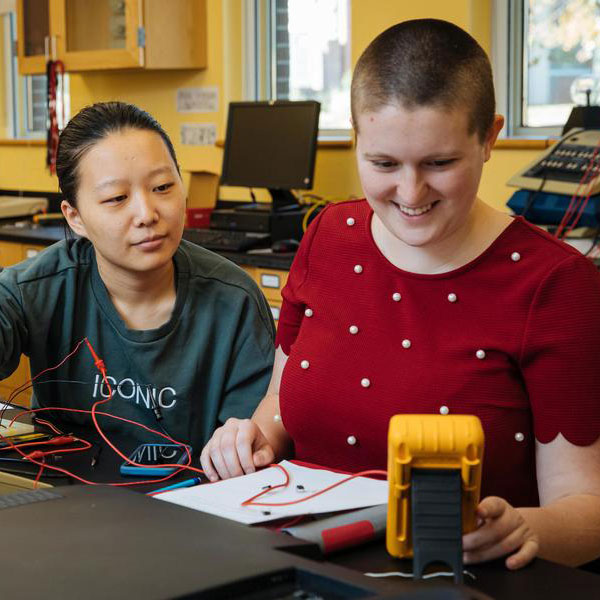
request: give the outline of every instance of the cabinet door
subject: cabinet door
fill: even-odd
[[[46,61],[49,57],[51,52],[50,9],[50,0],[18,0],[17,7],[17,40],[19,73],[24,74],[41,74],[46,72]]]
[[[21,244],[13,242],[0,241],[0,267],[7,267],[16,264],[22,260],[22,248]]]
[[[27,383],[31,379],[29,359],[23,354],[19,365],[15,371],[7,378],[0,382],[0,396],[7,400],[14,390]],[[29,407],[31,403],[32,389],[28,388],[13,399],[14,403],[21,406],[25,406]]]
[[[257,268],[255,277],[258,284],[267,299],[282,302],[281,290],[286,284],[289,273],[290,272],[277,269],[273,269]]]
[[[279,319],[282,302],[276,300],[268,299],[268,303],[276,326],[277,327]]]
[[[25,260],[36,256],[48,246],[43,246],[28,244],[22,244],[22,256],[21,260]]]
[[[54,0],[56,4],[56,19],[51,20],[55,28],[57,53],[63,62],[67,71],[128,68],[144,66],[144,57],[143,40],[138,43],[138,33],[143,24],[139,0]]]

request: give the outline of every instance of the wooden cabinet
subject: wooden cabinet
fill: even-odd
[[[23,354],[16,370],[7,378],[0,381],[0,398],[7,400],[15,389],[28,382],[31,377],[30,372],[29,359]],[[23,406],[30,406],[32,391],[28,389],[14,398],[13,403]]]
[[[244,270],[256,281],[265,296],[270,307],[276,326],[278,322],[282,303],[281,290],[286,284],[289,272],[284,270],[274,269],[268,269],[260,267],[249,267],[243,266]]]
[[[17,263],[33,256],[45,248],[45,246],[30,244],[23,244],[14,242],[0,241],[0,267],[6,267]],[[17,369],[7,378],[0,381],[0,401],[8,399],[13,390],[30,380],[30,373],[29,360],[24,354]],[[14,399],[16,404],[30,406],[31,390],[27,390]]]
[[[67,71],[107,70],[112,69],[197,69],[206,67],[206,0],[18,0],[17,9],[19,71],[23,74],[45,74],[47,59],[62,60]]]
[[[17,8],[18,61],[21,74],[44,73],[46,68],[45,64],[46,58],[50,56],[50,0],[19,0]]]
[[[46,246],[42,246],[30,244],[21,244],[21,260],[25,260],[33,257],[46,248]]]
[[[17,263],[22,260],[22,248],[21,244],[10,242],[0,241],[0,267],[6,267]]]

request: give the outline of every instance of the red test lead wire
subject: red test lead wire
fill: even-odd
[[[66,469],[54,465],[46,464],[44,468],[59,472],[69,476],[82,483],[90,485],[108,485],[118,487],[124,487],[156,483],[161,483],[170,479],[182,471],[191,470],[197,472],[204,473],[200,469],[184,464],[162,465],[176,468],[176,470],[164,477],[157,479],[128,482],[101,483],[88,480],[77,475]],[[176,444],[181,444],[168,436],[152,429],[145,425],[110,413],[96,412],[97,415],[104,416],[125,422],[137,426],[171,441]],[[65,408],[61,407],[42,407],[44,408],[31,409],[22,411],[13,418],[13,421],[24,414],[58,410],[84,414],[91,414],[91,410]],[[18,446],[14,446],[14,450],[24,458],[29,458]],[[42,463],[34,459],[29,460],[35,464],[42,467]],[[152,468],[152,466],[144,465],[140,465],[144,468]]]
[[[191,466],[191,455],[187,446],[165,434],[140,423],[115,415],[97,410],[98,405],[108,402],[112,397],[112,389],[108,381],[105,364],[98,356],[87,337],[78,343],[74,350],[56,366],[45,369],[13,393],[12,398],[22,392],[44,373],[57,369],[78,351],[82,344],[86,344],[94,360],[94,364],[101,374],[103,382],[108,388],[108,397],[93,403],[91,410],[75,409],[60,407],[46,407],[21,411],[12,419],[10,426],[19,417],[25,414],[35,414],[47,410],[79,413],[91,415],[96,429],[105,442],[112,448],[114,452],[128,463],[143,468],[152,468],[152,466],[139,464],[125,456],[107,437],[101,429],[96,416],[104,416],[134,425],[165,439],[174,444],[185,446],[187,454],[188,462],[183,464],[166,464],[161,466],[175,468],[174,472],[162,478],[150,480],[131,482],[117,482],[105,484],[110,486],[121,487],[165,482],[182,471],[187,470],[203,474],[202,470]],[[286,479],[283,483],[271,486],[243,502],[242,506],[287,506],[304,502],[327,492],[357,477],[373,475],[387,476],[387,472],[382,470],[368,470],[353,474],[342,480],[323,489],[297,500],[281,503],[254,502],[256,499],[277,489],[285,488],[289,485],[290,479],[289,474],[283,466],[276,464],[269,465],[279,469],[284,473]],[[87,480],[78,476],[67,470],[45,462],[45,457],[51,454],[82,451],[93,447],[89,442],[69,436],[54,438],[54,444],[65,443],[65,440],[80,441],[87,446],[69,449],[59,449],[47,452],[37,451],[25,454],[16,445],[12,446],[20,455],[41,468],[35,481],[38,482],[44,469],[61,472],[83,483],[91,485],[101,485],[100,483]],[[40,445],[47,442],[31,442]],[[0,434],[0,438],[6,439]]]
[[[318,491],[303,497],[301,499],[285,502],[275,503],[259,502],[255,502],[256,499],[276,489],[285,488],[289,485],[290,479],[289,473],[282,465],[276,464],[271,464],[270,467],[275,467],[279,469],[284,473],[286,480],[281,484],[270,486],[259,493],[246,500],[241,503],[242,506],[266,506],[275,507],[288,506],[308,501],[358,477],[373,475],[377,475],[387,477],[387,471],[381,470],[366,470],[351,475]]]
[[[153,468],[149,465],[143,465],[132,460],[120,451],[108,438],[101,429],[96,416],[97,406],[104,404],[111,400],[113,393],[109,382],[108,382],[106,370],[104,363],[97,355],[87,337],[84,340],[94,359],[94,363],[102,375],[103,384],[106,384],[108,391],[108,396],[95,402],[92,406],[91,413],[92,420],[97,431],[105,442],[112,450],[126,462],[137,467],[148,468]],[[202,473],[204,472],[191,466],[192,457],[189,448],[185,445],[175,440],[166,434],[162,434],[162,437],[177,445],[183,446],[186,452],[187,458],[187,462],[182,465],[176,464],[164,464],[163,467],[171,467],[178,468],[184,466],[192,470]]]
[[[165,467],[173,467],[175,471],[162,478],[131,482],[117,482],[106,484],[114,486],[130,486],[154,483],[160,483],[169,479],[183,471],[192,471],[202,474],[202,470],[191,466],[191,454],[186,445],[159,431],[153,429],[141,423],[97,410],[98,405],[108,402],[112,397],[112,389],[107,379],[106,369],[104,363],[98,356],[88,339],[84,338],[76,346],[73,351],[55,366],[45,369],[13,392],[10,398],[11,400],[32,385],[44,373],[57,369],[76,353],[84,342],[87,346],[94,360],[95,365],[101,372],[104,384],[108,387],[109,392],[108,397],[93,404],[91,410],[75,409],[60,407],[46,407],[21,411],[11,420],[11,425],[21,416],[27,414],[35,414],[47,410],[90,414],[98,433],[114,452],[128,463],[141,468],[153,468],[153,465],[144,465],[131,460],[120,451],[106,436],[99,426],[97,419],[98,415],[122,421],[136,426],[165,439],[176,445],[184,446],[187,454],[187,463],[169,464],[161,465]],[[23,458],[27,458],[43,470],[45,468],[63,473],[83,483],[91,485],[98,485],[98,482],[90,481],[76,475],[66,469],[40,462],[33,457],[29,457],[16,446],[9,441],[11,448],[18,452]],[[81,451],[89,448],[83,448],[69,449],[73,451]],[[0,431],[0,439],[10,440],[4,437]]]
[[[46,368],[23,384],[14,389],[12,393],[10,394],[4,407],[0,412],[0,417],[4,415],[5,411],[9,405],[13,403],[14,399],[21,393],[27,389],[40,377],[47,372],[55,370],[59,368],[68,360],[77,353],[79,349],[84,342],[84,340],[80,340],[77,344],[75,348],[55,366]]]

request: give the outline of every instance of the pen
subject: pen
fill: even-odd
[[[161,493],[167,491],[169,491],[181,488],[191,487],[202,483],[202,477],[195,477],[193,478],[187,479],[177,483],[162,488],[151,492],[153,495],[157,493]]]

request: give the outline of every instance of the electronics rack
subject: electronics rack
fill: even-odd
[[[595,195],[600,193],[600,148],[596,155],[592,169],[587,178],[588,184],[580,185],[580,181],[586,172],[592,159],[595,149],[600,142],[600,130],[589,130],[577,129],[571,131],[560,139],[557,143],[549,148],[538,158],[522,170],[509,179],[508,185],[531,190],[537,190],[564,195],[585,194]]]

